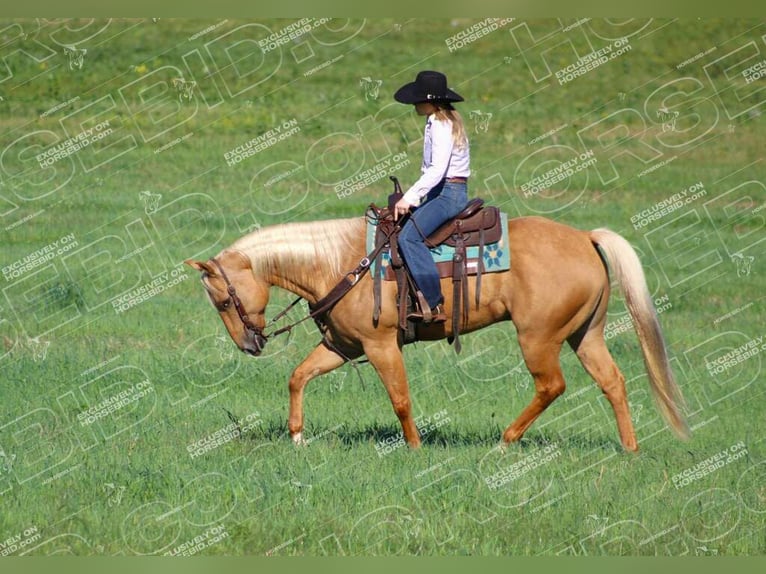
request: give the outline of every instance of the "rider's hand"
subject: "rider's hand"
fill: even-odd
[[[397,221],[400,215],[406,215],[410,210],[414,206],[407,201],[403,197],[395,204],[394,209],[394,221]]]

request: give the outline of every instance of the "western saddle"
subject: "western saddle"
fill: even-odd
[[[425,243],[430,248],[446,245],[454,248],[453,260],[436,264],[441,277],[452,277],[453,288],[452,321],[452,335],[448,342],[453,343],[458,354],[461,350],[459,335],[461,328],[467,325],[470,304],[467,276],[476,274],[475,305],[479,308],[481,289],[481,277],[484,270],[483,257],[485,245],[498,242],[502,236],[502,223],[498,207],[484,206],[484,199],[476,198],[469,201],[465,208],[453,219],[446,222],[427,238]],[[394,221],[394,205],[403,196],[398,180],[390,175],[396,189],[388,198],[388,206],[382,209],[372,203],[367,210],[367,218],[376,224],[375,247],[378,253],[374,261],[373,291],[374,295],[373,320],[377,325],[381,308],[381,269],[383,250],[377,250],[383,244],[388,243],[391,265],[386,270],[386,279],[395,280],[397,285],[399,324],[405,344],[418,339],[415,323],[407,319],[408,313],[423,301],[398,249],[398,234],[409,216]],[[465,249],[470,246],[478,246],[478,260],[469,267]]]

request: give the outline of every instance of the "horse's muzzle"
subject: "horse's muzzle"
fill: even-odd
[[[267,341],[266,337],[265,337],[259,333],[252,333],[252,335],[247,339],[249,339],[242,349],[242,351],[252,356],[256,357],[260,355],[264,348]]]

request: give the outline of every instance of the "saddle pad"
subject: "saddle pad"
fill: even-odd
[[[505,271],[510,270],[510,256],[508,234],[507,214],[501,212],[502,238],[497,242],[484,245],[482,273]],[[455,252],[455,248],[442,244],[430,250],[442,278],[452,276],[452,259]],[[385,249],[381,257],[381,270],[376,269],[376,265],[372,265],[372,273],[380,272],[384,280],[390,281],[395,280],[395,276],[390,267],[390,257],[389,250]],[[468,246],[466,250],[467,260],[467,274],[475,275],[478,268],[478,246]],[[368,253],[374,250],[375,244],[376,224],[368,219],[366,231],[366,244]]]

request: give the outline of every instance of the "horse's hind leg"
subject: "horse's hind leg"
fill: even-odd
[[[289,382],[289,391],[290,395],[288,428],[293,441],[297,444],[304,444],[304,439],[302,434],[304,418],[303,411],[303,396],[305,387],[311,379],[331,371],[345,363],[345,359],[329,349],[323,344],[319,344],[294,371]]]
[[[504,442],[508,443],[519,440],[537,418],[565,389],[565,383],[559,362],[560,344],[520,336],[519,341],[526,365],[534,379],[535,387],[535,395],[530,403],[512,424],[508,426],[503,435]]]
[[[604,341],[602,328],[594,327],[586,332],[582,339],[574,337],[568,341],[587,371],[598,385],[612,406],[616,419],[621,441],[625,449],[631,451],[638,451],[637,441],[630,415],[624,377],[614,362]]]

